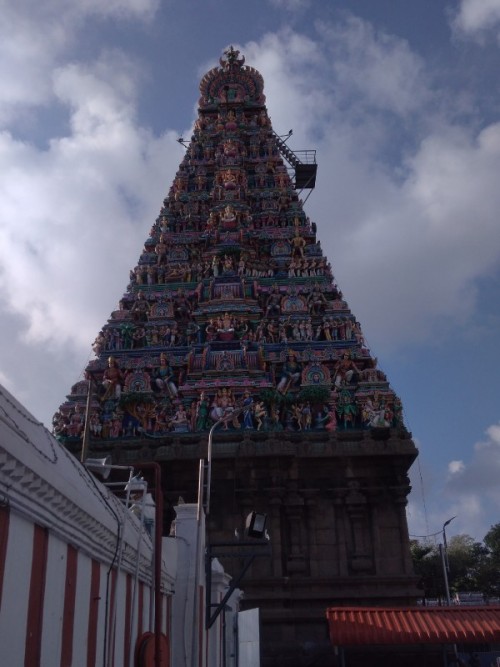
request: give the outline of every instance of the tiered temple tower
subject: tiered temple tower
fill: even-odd
[[[198,460],[206,455],[208,431],[218,419],[226,418],[214,435],[209,539],[230,540],[251,509],[267,513],[273,556],[256,560],[243,584],[246,606],[261,608],[264,665],[332,665],[325,615],[327,605],[407,604],[416,597],[405,511],[409,486],[407,471],[418,453],[403,423],[401,403],[366,345],[359,322],[350,311],[316,236],[316,224],[306,216],[298,190],[314,185],[315,166],[303,163],[274,132],[265,105],[262,77],[231,47],[217,66],[202,77],[198,117],[191,141],[121,300],[94,342],[95,359],[88,364],[87,379],[76,384],[54,418],[54,431],[76,454],[81,451],[89,383],[92,387],[88,423],[90,456],[112,455],[114,463],[127,464],[153,460],[161,463],[165,501],[173,505],[181,495],[187,503],[197,500]],[[224,565],[229,572],[238,568],[232,559]]]

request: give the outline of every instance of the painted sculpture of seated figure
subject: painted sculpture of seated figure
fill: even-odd
[[[225,418],[223,429],[227,431],[231,414],[234,410],[234,397],[231,390],[224,388],[220,389],[214,398],[211,409],[210,414],[211,419],[215,422]]]
[[[238,153],[238,146],[234,140],[233,139],[229,139],[224,142],[223,147],[223,151],[225,156],[228,157],[235,157]],[[233,115],[234,117],[234,111],[233,113],[232,111]]]
[[[298,362],[297,362],[293,353],[289,353],[287,361],[283,365],[281,377],[277,385],[277,391],[285,395],[291,387],[299,383],[301,375],[301,368]]]
[[[188,416],[185,408],[182,403],[180,403],[171,421],[174,431],[179,432],[185,432],[189,430],[189,425]]]
[[[224,229],[232,229],[236,228],[237,224],[237,219],[235,210],[232,205],[228,204],[225,208],[221,217],[221,227]]]
[[[355,380],[360,371],[356,365],[351,359],[348,352],[344,352],[341,359],[337,363],[335,369],[335,376],[334,383],[336,390],[347,384],[349,384]]]
[[[172,369],[169,365],[165,354],[160,354],[160,365],[155,371],[155,383],[158,388],[167,392],[171,398],[176,398],[178,394],[177,386],[174,382],[174,373]]]
[[[234,131],[236,130],[238,126],[237,125],[235,112],[232,109],[228,111],[227,120],[225,124],[225,129],[229,131]]]
[[[226,254],[225,254],[223,262],[223,272],[222,270],[223,275],[226,274],[234,274],[234,265],[232,257]]]
[[[233,340],[235,336],[234,322],[230,315],[226,312],[223,317],[219,319],[217,327],[217,336],[219,340],[225,340],[223,341]]]
[[[223,173],[224,188],[227,190],[235,190],[237,187],[237,179],[235,174],[229,169]]]

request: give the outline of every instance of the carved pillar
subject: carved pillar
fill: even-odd
[[[351,541],[349,553],[349,567],[352,572],[370,572],[373,568],[373,557],[371,544],[370,525],[370,518],[367,500],[365,496],[359,489],[360,485],[358,481],[353,480],[348,482],[349,491],[345,499],[346,512],[350,527],[350,533]]]
[[[309,572],[310,576],[315,577],[321,576],[321,556],[322,546],[320,542],[318,545],[318,505],[317,490],[308,489],[303,492],[305,506],[304,519],[306,530],[306,536],[308,540],[309,564]]]
[[[284,500],[285,528],[287,539],[287,550],[285,556],[285,567],[287,575],[300,574],[304,575],[308,573],[307,552],[304,510],[304,500],[298,492],[297,488],[298,484],[295,480],[290,480],[288,484],[288,492]]]
[[[401,484],[395,490],[395,504],[398,515],[398,521],[400,536],[400,545],[409,545],[409,533],[406,513],[407,497],[411,489],[407,475],[402,475],[397,478]],[[411,556],[410,549],[402,547],[402,571],[408,574],[414,574],[414,569],[413,562]]]
[[[284,575],[283,568],[282,548],[283,550],[281,531],[281,521],[282,499],[279,494],[275,493],[269,497],[269,511],[267,524],[269,533],[272,550],[271,575],[279,579]]]

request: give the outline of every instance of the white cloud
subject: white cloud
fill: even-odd
[[[46,341],[59,346],[70,340],[78,346],[89,345],[123,292],[130,268],[136,263],[149,227],[154,221],[166,192],[166,174],[170,169],[172,174],[182,156],[173,133],[156,138],[135,123],[134,82],[127,74],[127,61],[121,67],[114,56],[109,63],[105,57],[92,66],[69,65],[56,71],[54,93],[61,102],[71,108],[71,135],[51,141],[48,149],[42,150],[17,140],[7,132],[0,135],[0,168],[2,175],[0,186],[0,263],[3,267],[0,282],[8,310],[23,315],[27,324],[27,337],[33,341]],[[110,86],[112,76],[118,85]]]
[[[476,443],[475,448],[476,450],[487,449],[491,448],[500,447],[500,423],[491,426],[486,429],[486,433],[488,437],[488,441]],[[500,448],[499,451],[500,454]]]
[[[500,497],[490,496],[491,487],[485,493],[478,478],[473,484],[468,483],[469,468],[470,463],[462,461],[450,461],[446,471],[440,472],[422,448],[419,458],[410,471],[412,489],[407,508],[410,537],[429,537],[437,542],[442,542],[442,526],[452,517],[456,517],[446,530],[448,535],[459,534],[468,534],[478,541],[482,540],[492,524],[496,523],[500,506]]]
[[[2,3],[0,14],[0,75],[2,82],[0,93],[0,120],[2,124],[11,120],[20,109],[26,110],[26,106],[30,106],[45,103],[50,95],[50,75],[52,66],[57,54],[63,50],[68,39],[63,23],[51,22],[44,22],[40,25],[36,19],[20,9],[17,3]]]
[[[74,15],[94,15],[128,19],[138,19],[146,20],[150,19],[159,7],[159,0],[108,0],[104,3],[99,0],[80,0],[76,5],[67,11]],[[67,4],[59,0],[53,0],[58,7]]]
[[[463,471],[465,470],[465,466],[462,460],[456,460],[455,461],[451,461],[448,465],[448,471],[453,475],[459,474]]]
[[[310,6],[311,0],[270,0],[270,3],[278,8],[287,10],[293,12],[306,8]]]
[[[20,0],[16,3],[0,0],[0,77],[2,84],[0,91],[0,124],[17,123],[20,114],[25,117],[33,107],[54,102],[51,80],[53,70],[69,52],[78,46],[80,33],[85,22],[92,17],[128,20],[150,20],[159,6],[158,0],[85,0],[77,2],[67,2],[63,0],[47,0],[41,3],[34,0]]]
[[[357,17],[348,15],[343,23],[317,25],[318,29],[331,55],[331,65],[334,77],[336,99],[343,102],[349,101],[352,106],[351,112],[356,112],[356,103],[360,103],[361,111],[368,107],[389,111],[399,115],[406,114],[422,107],[428,95],[425,84],[423,60],[412,51],[405,40],[375,29],[371,24]]]
[[[453,20],[453,27],[461,32],[472,36],[476,36],[483,31],[497,26],[500,22],[500,4],[499,0],[461,0],[459,8]]]
[[[452,513],[457,514],[462,522],[469,522],[469,532],[477,537],[477,532],[483,530],[483,535],[488,531],[489,523],[483,519],[488,516],[492,524],[500,512],[500,423],[488,427],[485,432],[487,438],[475,444],[469,461],[451,461],[448,466],[449,474],[443,489],[443,498],[448,499]],[[478,521],[481,516],[484,523],[475,527],[473,522]]]

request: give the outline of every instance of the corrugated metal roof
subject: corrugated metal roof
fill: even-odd
[[[336,607],[328,608],[326,612],[332,644],[337,646],[391,644],[438,644],[471,643],[500,643],[500,606],[465,607],[454,607],[415,608],[388,608]]]

